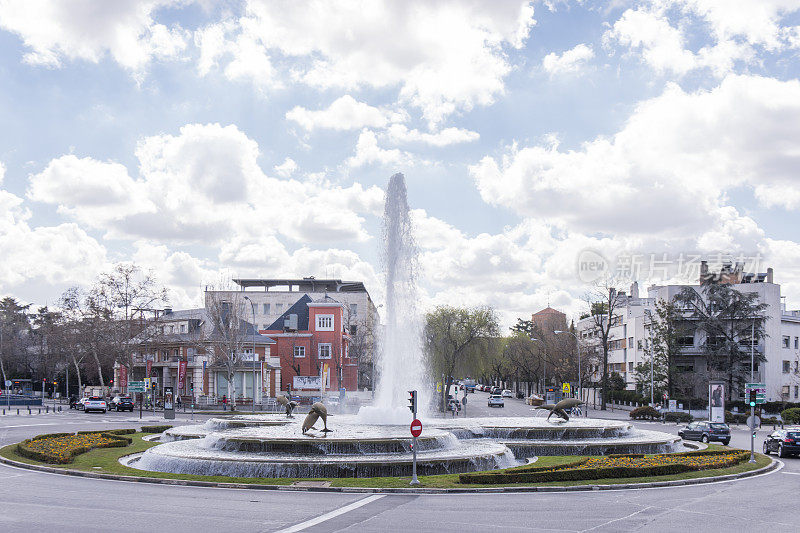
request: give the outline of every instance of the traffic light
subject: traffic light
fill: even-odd
[[[154,391],[156,388],[156,382],[152,380],[151,381],[151,387]]]
[[[189,384],[190,392],[193,393],[194,389],[194,384],[192,383]]]
[[[416,416],[417,408],[417,392],[418,391],[414,390],[412,391],[408,391],[409,393],[409,408],[412,413]]]
[[[756,406],[757,398],[757,392],[755,389],[751,389],[750,391],[749,389],[749,404],[752,408]]]

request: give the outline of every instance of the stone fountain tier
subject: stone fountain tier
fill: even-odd
[[[296,422],[296,420],[287,418],[285,415],[239,415],[226,418],[211,418],[202,425],[195,425],[179,426],[171,428],[165,431],[161,439],[162,442],[169,442],[177,440],[182,440],[202,438],[215,431],[240,428],[270,426],[280,426]]]
[[[681,441],[679,437],[662,432],[638,430],[634,433],[617,438],[576,439],[572,440],[499,440],[505,444],[518,460],[539,456],[570,455],[646,454],[670,453],[677,450]]]
[[[305,456],[299,453],[293,455],[256,453],[203,448],[196,439],[163,444],[150,449],[140,456],[127,459],[125,465],[144,470],[197,475],[243,477],[291,477],[302,478],[406,476],[411,475],[412,463],[411,454],[405,453],[365,455],[358,456],[346,455]],[[474,440],[461,443],[457,448],[418,452],[418,475],[427,475],[468,472],[508,467],[516,464],[507,447],[496,442]]]
[[[412,439],[408,428],[404,426],[358,426],[338,425],[336,430],[326,434],[311,431],[303,436],[299,421],[283,426],[263,427],[252,427],[211,433],[205,437],[202,445],[219,450],[269,454],[310,456],[329,455],[362,456],[367,455],[408,453],[412,451]],[[452,433],[432,428],[417,439],[417,452],[441,450],[458,446],[458,441]]]
[[[633,430],[633,425],[625,421],[574,418],[567,422],[553,419],[549,421],[544,418],[534,417],[499,417],[497,418],[437,419],[429,421],[433,427],[451,432],[460,439],[476,438],[540,440],[615,439],[629,435]]]

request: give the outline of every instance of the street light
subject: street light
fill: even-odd
[[[578,376],[578,398],[580,399],[582,389],[581,370],[580,342],[577,336],[573,332],[560,330],[555,330],[554,333],[559,334],[565,333],[571,335],[575,338],[576,342],[576,348],[578,360],[578,366],[577,370]],[[588,404],[586,410],[585,416],[588,417]]]
[[[253,332],[252,336],[253,354],[253,391],[252,408],[252,412],[255,413],[256,393],[256,361],[255,338],[255,330],[256,326],[255,321],[255,305],[252,301],[248,296],[244,296],[244,299],[248,301],[251,305],[251,309],[253,317]]]

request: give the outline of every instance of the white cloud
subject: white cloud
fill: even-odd
[[[170,27],[154,22],[153,14],[163,7],[182,4],[184,0],[119,0],[112,2],[65,2],[57,0],[0,0],[0,27],[18,35],[28,50],[24,58],[26,62],[39,65],[60,66],[63,59],[98,62],[107,54],[124,67],[133,71],[141,71],[151,60],[159,58],[174,58],[180,55],[186,46],[187,33],[177,25]]]
[[[275,173],[282,177],[287,178],[293,174],[297,170],[298,166],[296,162],[292,158],[287,157],[282,164],[274,167]]]
[[[588,61],[594,58],[594,52],[591,46],[581,43],[559,55],[553,52],[547,54],[543,60],[543,67],[545,71],[552,75],[567,74],[577,73],[583,69]]]
[[[383,149],[378,146],[378,140],[375,132],[365,129],[360,134],[357,141],[355,154],[347,159],[347,164],[352,167],[359,167],[370,164],[377,164],[386,166],[403,164],[410,162],[410,156],[398,149]]]
[[[6,170],[6,169],[5,165],[1,162],[0,163],[0,185],[2,185],[4,178]]]
[[[749,222],[725,205],[727,191],[737,187],[753,188],[779,185],[794,192],[800,189],[796,176],[800,153],[795,147],[800,140],[800,82],[745,76],[728,76],[719,87],[709,91],[686,92],[671,84],[662,95],[639,104],[623,128],[611,137],[599,137],[584,144],[579,150],[561,150],[557,142],[520,148],[513,145],[501,158],[486,157],[470,168],[483,199],[492,204],[508,207],[525,216],[551,219],[580,231],[650,235],[673,238],[683,235],[700,235],[696,244],[706,247],[733,244],[749,250],[758,234]]]
[[[477,141],[480,137],[478,133],[470,130],[453,127],[449,127],[432,133],[422,132],[416,129],[410,129],[402,124],[392,124],[387,130],[384,136],[395,144],[416,143],[426,144],[437,147],[442,147],[455,144]]]
[[[286,113],[286,119],[295,122],[305,129],[311,131],[316,129],[355,130],[365,127],[380,128],[384,127],[391,121],[403,120],[403,115],[387,110],[377,108],[356,100],[351,95],[344,95],[331,103],[329,107],[323,110],[311,111],[298,105]]]
[[[384,193],[377,187],[364,188],[359,184],[343,187],[318,179],[307,181],[274,178],[265,175],[258,164],[259,150],[258,144],[234,126],[190,124],[181,128],[179,135],[164,134],[145,138],[138,144],[139,178],[133,179],[122,165],[65,155],[50,162],[43,171],[30,177],[29,198],[57,205],[60,212],[95,228],[105,230],[108,238],[148,238],[156,242],[168,242],[212,244],[227,240],[234,234],[257,238],[277,233],[302,242],[364,241],[370,238],[364,227],[366,214],[374,215]],[[293,167],[290,159],[281,166],[284,172]]]
[[[477,105],[489,105],[504,89],[504,79],[511,69],[504,50],[522,47],[534,23],[532,2],[518,0],[504,0],[488,4],[479,2],[463,3],[423,0],[408,2],[377,1],[368,3],[348,2],[342,4],[247,0],[245,15],[230,25],[219,25],[201,32],[201,72],[205,72],[228,55],[233,55],[240,77],[250,68],[252,79],[264,75],[261,58],[252,62],[236,47],[219,43],[221,34],[228,43],[238,43],[241,38],[269,55],[299,59],[290,73],[293,79],[317,88],[400,87],[401,99],[421,109],[428,120],[435,123],[457,110],[468,110]]]

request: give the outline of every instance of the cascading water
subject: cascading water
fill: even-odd
[[[361,408],[357,418],[367,424],[408,424],[412,418],[406,404],[409,390],[417,390],[420,416],[424,415],[430,400],[430,391],[425,378],[425,364],[421,344],[421,321],[416,306],[417,299],[416,278],[418,252],[413,235],[404,176],[399,173],[391,176],[386,192],[383,235],[383,260],[386,280],[385,329],[377,366],[378,374],[376,390],[373,405]]]

